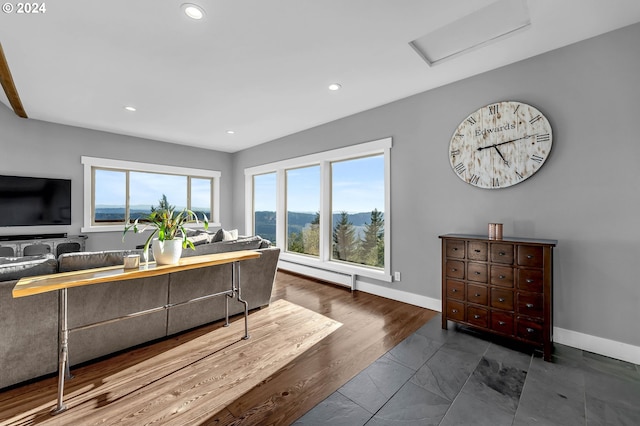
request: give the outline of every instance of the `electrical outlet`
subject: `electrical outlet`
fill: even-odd
[[[399,272],[395,272],[394,275],[394,281],[399,281],[397,282],[401,281],[401,273]]]

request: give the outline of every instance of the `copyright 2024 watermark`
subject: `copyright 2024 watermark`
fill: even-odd
[[[6,2],[2,4],[2,11],[6,14],[42,14],[46,13],[46,3],[22,3],[20,2],[16,3]]]

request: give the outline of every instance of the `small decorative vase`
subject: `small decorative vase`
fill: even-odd
[[[163,265],[177,264],[179,262],[182,252],[182,240],[178,239],[159,241],[158,239],[154,239],[152,243],[153,254],[157,265]]]

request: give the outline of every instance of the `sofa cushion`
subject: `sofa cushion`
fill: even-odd
[[[17,280],[24,277],[51,274],[57,272],[57,263],[54,254],[44,254],[44,255],[17,257],[4,257],[0,258],[0,281]]]
[[[266,239],[262,239],[260,244],[259,249],[270,248],[272,245],[271,241]]]
[[[67,272],[102,267],[124,265],[124,257],[131,254],[141,254],[141,250],[113,250],[111,251],[83,252],[66,253],[61,255],[58,259],[58,268],[59,272]]]
[[[205,231],[197,230],[187,230],[187,238],[196,246],[211,243],[212,235]]]
[[[243,250],[254,250],[260,248],[263,240],[260,236],[253,236],[249,237],[241,237],[237,240],[231,241],[222,241],[198,246],[193,250],[183,250],[182,255],[184,257],[212,254]]]

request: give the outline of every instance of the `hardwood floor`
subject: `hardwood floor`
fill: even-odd
[[[320,342],[270,378],[241,397],[216,416],[211,417],[209,424],[232,425],[287,425],[292,423],[377,359],[435,316],[436,312],[358,291],[352,293],[348,289],[279,271],[271,300],[284,299],[343,323],[342,327]]]
[[[222,399],[209,382],[219,379],[222,362],[207,354],[219,339],[220,329],[219,324],[205,326],[166,340],[96,362],[76,370],[77,379],[69,382],[65,396],[70,410],[58,416],[49,416],[51,394],[55,395],[55,377],[0,393],[0,413],[19,413],[10,424],[75,424],[147,424],[163,417],[159,413],[167,409],[168,399],[174,405],[180,401],[184,407],[197,406],[197,415],[179,416],[178,424],[235,425],[289,425],[434,316],[435,312],[383,298],[278,271],[270,308],[254,312],[250,317],[250,327],[255,330],[240,355],[249,366],[250,348],[257,352],[283,353],[282,341],[294,338],[287,333],[268,331],[268,326],[275,321],[266,314],[273,307],[290,304],[275,301],[287,301],[339,322],[342,326],[313,340],[311,335],[293,360],[288,359],[264,376],[254,375],[252,383],[235,396],[228,390]],[[298,313],[293,318],[300,326],[287,326],[288,330],[307,327],[312,320],[309,314]],[[190,387],[207,388],[194,394]],[[236,319],[231,328],[242,323]],[[226,354],[226,348],[219,348],[220,353]]]

